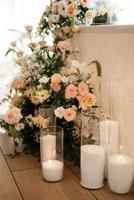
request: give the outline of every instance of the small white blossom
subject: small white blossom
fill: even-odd
[[[52,14],[49,19],[50,22],[54,23],[58,21],[59,19],[59,15],[55,14]]]
[[[18,131],[22,130],[23,128],[24,130],[24,124],[23,123],[19,123],[15,125],[15,129]]]
[[[63,75],[61,79],[63,83],[67,84],[69,82],[69,78],[65,76],[64,77]]]
[[[71,83],[75,83],[80,79],[76,76],[74,75],[69,77],[69,82]]]
[[[48,83],[49,79],[47,76],[44,76],[38,81],[43,84],[44,82],[44,84],[47,83]]]
[[[65,111],[65,110],[62,106],[57,108],[56,108],[54,112],[56,116],[57,117],[61,119],[62,119]]]
[[[71,63],[73,67],[79,69],[81,73],[83,72],[85,67],[86,67],[86,65],[83,61],[81,64],[78,60],[72,60]]]

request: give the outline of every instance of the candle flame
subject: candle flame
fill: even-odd
[[[123,145],[120,145],[119,149],[120,153],[123,149]]]

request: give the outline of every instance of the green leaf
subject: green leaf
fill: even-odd
[[[101,74],[101,63],[100,65],[99,61],[96,60],[92,61],[92,62],[88,64],[88,66],[92,64],[96,64],[97,74],[100,78]]]
[[[9,48],[6,53],[5,56],[7,56],[11,51],[15,52],[15,50],[11,48]]]
[[[16,129],[11,126],[9,128],[9,135],[10,135],[14,137],[18,137],[20,134],[20,132],[16,130]]]

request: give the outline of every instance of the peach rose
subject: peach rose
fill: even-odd
[[[36,105],[38,105],[40,102],[39,98],[35,96],[32,96],[31,98],[31,102]]]
[[[71,49],[71,45],[70,41],[67,40],[63,41],[58,42],[57,48],[58,47],[63,54],[65,51],[70,51]]]
[[[86,109],[92,107],[94,104],[95,106],[95,104],[97,100],[96,96],[94,94],[90,93],[87,93],[89,94],[85,96],[80,98],[79,100],[80,106],[81,108],[85,110]]]
[[[88,95],[89,91],[88,85],[84,82],[80,82],[78,86],[78,91],[81,96],[85,96]]]
[[[74,5],[73,4],[69,4],[66,8],[66,12],[69,17],[71,17],[77,14],[78,12],[78,11]]]
[[[51,82],[50,86],[55,92],[59,92],[61,90],[61,86],[57,81],[55,82]]]
[[[15,89],[21,90],[26,88],[26,84],[24,80],[22,79],[15,79],[12,83],[12,87]]]
[[[91,0],[80,0],[80,4],[84,7],[88,6],[90,1]]]
[[[71,84],[69,85],[68,85],[65,91],[65,96],[67,99],[70,98],[75,98],[78,94],[78,89],[75,85]]]
[[[19,108],[15,107],[14,107],[10,109],[5,113],[4,118],[3,118],[6,123],[10,124],[14,124],[19,123],[19,122],[21,119],[22,118],[21,111]]]
[[[55,82],[60,83],[61,81],[61,75],[58,73],[56,73],[52,75],[51,78],[51,82]]]
[[[69,108],[65,110],[64,113],[64,119],[69,122],[75,120],[76,118],[76,110],[73,108]]]

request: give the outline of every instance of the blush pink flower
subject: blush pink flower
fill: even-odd
[[[31,98],[31,102],[36,105],[38,105],[40,102],[39,98],[35,96],[32,96]]]
[[[76,110],[73,108],[69,108],[65,110],[64,113],[64,119],[69,122],[75,120],[76,118]]]
[[[60,83],[61,82],[61,78],[62,76],[58,73],[56,73],[52,75],[51,78],[51,82],[55,82]]]
[[[67,99],[71,98],[75,98],[78,94],[78,89],[75,85],[71,84],[69,85],[68,85],[65,91],[65,96]]]
[[[70,41],[67,40],[63,41],[58,42],[57,48],[58,47],[63,54],[65,51],[70,51],[71,49],[71,45]]]
[[[51,82],[50,86],[55,92],[59,92],[61,90],[61,86],[57,81],[55,82]]]
[[[85,96],[88,95],[89,91],[88,85],[84,82],[80,82],[78,86],[78,91],[81,96]]]
[[[10,124],[14,124],[19,123],[20,119],[22,118],[21,111],[19,108],[15,107],[14,107],[10,109],[5,113],[4,118],[3,118],[6,123]]]
[[[66,14],[70,17],[75,16],[78,12],[77,8],[73,5],[75,4],[69,4],[66,8]]]

